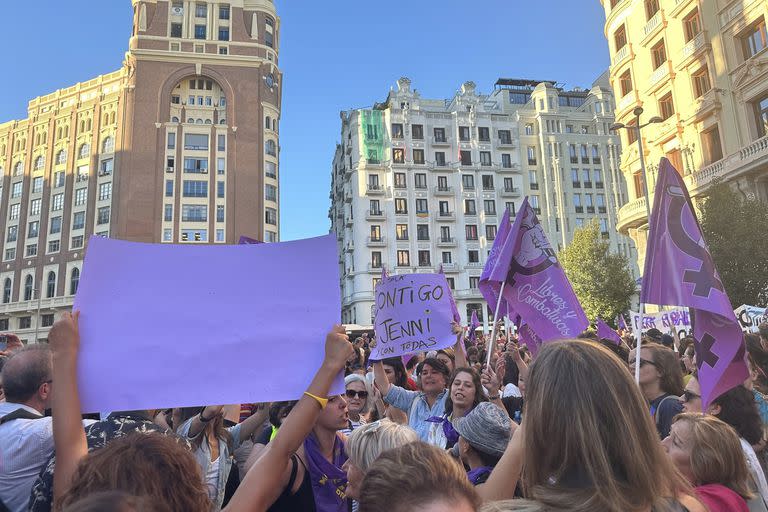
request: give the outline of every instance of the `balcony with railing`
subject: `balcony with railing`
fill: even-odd
[[[437,239],[437,246],[440,247],[454,247],[458,244],[457,243],[456,239],[451,237],[442,237]]]
[[[753,142],[720,160],[709,165],[685,177],[688,188],[691,195],[696,195],[705,191],[715,179],[729,180],[764,167],[768,164],[768,135]]]
[[[522,190],[518,187],[504,187],[501,191],[501,196],[504,197],[515,197],[520,196]]]
[[[659,9],[650,20],[649,19],[642,31],[643,40],[650,38],[653,34],[665,24],[665,20],[663,10]]]
[[[368,237],[367,240],[367,246],[372,247],[382,247],[386,246],[386,241],[385,237]]]
[[[661,86],[666,80],[670,78],[671,74],[671,61],[665,61],[662,65],[657,68],[650,76],[648,83],[648,91],[653,89]]]
[[[368,195],[384,195],[385,193],[385,188],[383,185],[377,184],[368,183],[367,186],[366,190]]]
[[[453,196],[454,194],[454,188],[449,186],[436,186],[438,187],[434,187],[433,192],[435,196]]]
[[[436,137],[432,136],[434,137],[430,137],[430,141],[433,146],[450,146],[451,144],[451,138],[446,136],[447,137]]]
[[[647,223],[646,202],[645,197],[640,197],[624,205],[619,209],[617,217],[617,230],[625,234],[629,228],[635,228]]]
[[[702,50],[706,48],[708,44],[707,32],[702,30],[682,47],[679,53],[678,66],[681,67],[687,64],[688,60],[698,55]]]
[[[379,220],[384,219],[384,214],[381,210],[375,211],[367,210],[366,213],[366,220]]]
[[[612,66],[616,67],[620,64],[631,55],[631,43],[627,43],[615,53],[612,59]]]
[[[442,222],[451,221],[455,221],[456,217],[454,212],[450,212],[440,211],[437,217],[438,222],[439,221],[444,221]]]
[[[517,147],[515,140],[511,138],[497,138],[495,146],[500,149],[508,148],[511,149]]]

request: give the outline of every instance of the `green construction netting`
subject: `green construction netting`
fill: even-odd
[[[383,118],[383,112],[379,110],[361,110],[362,123],[360,124],[362,132],[362,157],[366,158],[369,163],[379,163],[385,160],[385,130]]]

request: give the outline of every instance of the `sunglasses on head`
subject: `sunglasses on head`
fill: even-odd
[[[353,398],[358,397],[362,399],[366,399],[368,396],[368,392],[366,391],[358,391],[350,389],[346,390],[346,392],[347,398]]]
[[[682,397],[684,402],[689,402],[695,399],[700,398],[701,398],[701,396],[697,394],[690,391],[685,390]]]

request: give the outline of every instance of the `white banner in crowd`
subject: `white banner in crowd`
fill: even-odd
[[[689,335],[692,327],[689,313],[687,308],[678,308],[671,310],[654,313],[647,313],[642,316],[643,320],[641,329],[645,331],[654,327],[664,333],[670,332],[673,326],[677,329],[678,337]],[[733,311],[742,329],[746,332],[757,332],[760,323],[768,322],[768,308],[762,308],[755,306],[743,305]],[[637,312],[630,311],[631,323],[633,330],[639,328],[641,315]]]
[[[768,312],[767,308],[762,308],[755,306],[743,305],[734,310],[735,314],[743,331],[748,332],[757,332],[760,324],[768,321]]]

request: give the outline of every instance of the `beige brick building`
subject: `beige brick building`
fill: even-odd
[[[653,116],[660,116],[664,122],[647,126],[642,132],[650,189],[652,194],[659,157],[667,156],[684,176],[690,192],[694,198],[703,196],[714,179],[724,179],[745,196],[768,200],[768,43],[766,35],[767,0],[601,0],[606,12],[605,32],[611,53],[610,79],[617,98],[616,121],[629,125],[635,122],[634,109],[639,106],[645,110],[640,122],[646,122]],[[639,266],[643,267],[647,230],[647,220],[637,143],[627,130],[622,130],[623,148],[621,168],[628,182],[630,201],[618,211],[618,230],[630,235],[637,244]]]
[[[280,24],[272,0],[184,1],[132,0],[134,10],[133,29],[121,69],[29,101],[28,118],[0,123],[0,245],[0,288],[0,331],[11,330],[28,342],[44,338],[56,311],[70,308],[76,291],[88,238],[93,234],[135,241],[161,243],[236,243],[241,234],[269,242],[279,240],[278,165],[282,75],[278,66]]]

